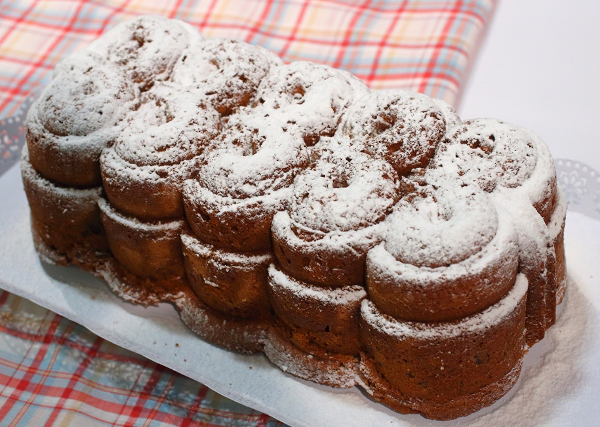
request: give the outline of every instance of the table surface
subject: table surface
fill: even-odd
[[[600,80],[597,75],[600,68],[600,27],[597,22],[600,15],[600,2],[592,1],[565,2],[556,0],[500,0],[483,45],[476,60],[462,98],[459,109],[461,118],[492,117],[528,127],[540,135],[549,146],[555,158],[577,159],[600,171],[600,142],[597,137],[597,124],[600,118],[600,102],[596,99],[600,94]]]

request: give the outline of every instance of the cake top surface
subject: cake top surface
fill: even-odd
[[[470,187],[450,186],[435,188],[429,186],[400,201],[391,217],[385,244],[386,249],[399,261],[420,267],[424,266],[432,268],[451,265],[465,260],[478,252],[490,242],[496,234],[498,226],[497,210],[492,201],[476,188]]]
[[[129,112],[124,121],[122,131],[116,141],[115,149],[119,156],[128,161],[137,165],[168,164],[175,164],[201,154],[206,143],[219,134],[221,126],[219,114],[204,98],[193,92],[180,92],[179,88],[171,85],[161,84],[155,84],[151,89],[143,93],[140,97],[140,103],[136,110]]]
[[[83,51],[62,62],[60,71],[55,73],[54,79],[37,102],[37,107],[39,118],[43,126],[51,133],[58,136],[84,136],[105,127],[113,126],[120,120],[135,101],[137,94],[134,85],[122,78],[117,69],[103,65],[103,59],[93,52]]]

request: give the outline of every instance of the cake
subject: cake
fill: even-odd
[[[145,15],[117,26],[84,49],[59,62],[49,85],[27,116],[27,143],[21,163],[24,186],[29,201],[34,245],[43,261],[62,265],[75,264],[105,279],[113,291],[127,301],[145,305],[169,302],[176,306],[184,323],[202,339],[238,353],[264,353],[274,365],[295,376],[335,387],[360,387],[372,398],[401,413],[417,413],[441,421],[467,415],[495,402],[516,383],[525,354],[555,321],[556,306],[565,297],[566,275],[563,240],[566,206],[549,151],[541,139],[527,129],[492,119],[462,120],[445,102],[402,90],[372,91],[349,73],[305,61],[285,64],[273,52],[232,40],[203,38],[194,28],[180,21]]]

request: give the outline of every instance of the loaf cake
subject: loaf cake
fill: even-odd
[[[34,244],[43,261],[62,265],[75,264],[105,279],[112,290],[124,299],[139,304],[174,303],[186,325],[204,340],[238,353],[263,352],[273,364],[292,375],[335,387],[360,386],[369,396],[397,411],[443,420],[465,416],[493,403],[515,385],[525,353],[555,321],[556,306],[565,294],[566,276],[563,237],[566,207],[547,146],[529,130],[493,119],[463,120],[443,101],[400,90],[373,91],[349,73],[309,62],[284,63],[273,52],[233,40],[203,38],[194,28],[180,21],[147,15],[116,26],[89,46],[57,64],[52,81],[27,116],[27,145],[22,158],[22,176],[30,207]]]

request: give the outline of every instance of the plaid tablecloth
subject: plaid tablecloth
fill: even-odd
[[[447,0],[313,0],[150,0],[102,0],[0,1],[0,118],[9,118],[13,131],[0,135],[0,167],[16,157],[16,134],[21,133],[22,105],[28,94],[48,82],[55,62],[86,45],[116,23],[141,14],[157,14],[185,20],[199,29],[208,37],[229,37],[261,45],[276,52],[286,61],[307,60],[326,64],[352,72],[373,88],[404,88],[444,99],[452,105],[457,100],[484,29],[492,13],[494,0],[451,1]],[[73,426],[280,426],[278,421],[224,398],[198,383],[101,339],[77,324],[9,293],[0,290],[0,426],[46,425]]]

